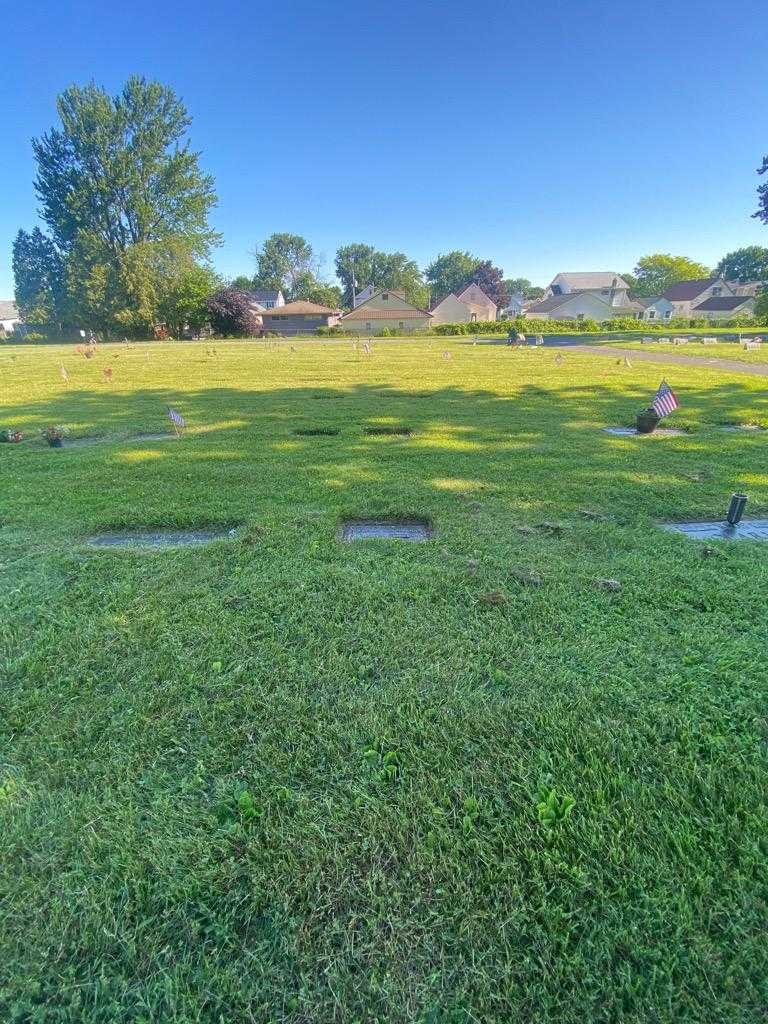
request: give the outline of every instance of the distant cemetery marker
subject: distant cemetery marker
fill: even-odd
[[[350,542],[373,539],[389,539],[404,540],[414,542],[423,542],[428,540],[432,537],[434,532],[431,524],[428,520],[411,518],[359,518],[343,520],[340,527],[340,539],[345,542]]]

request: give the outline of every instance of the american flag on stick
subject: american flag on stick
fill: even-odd
[[[186,423],[182,416],[175,410],[171,407],[168,407],[168,417],[174,425],[177,435],[186,427]]]
[[[653,402],[652,407],[660,418],[666,416],[679,407],[679,403],[674,393],[666,381],[667,380],[663,380],[658,389]]]

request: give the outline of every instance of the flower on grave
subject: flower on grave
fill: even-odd
[[[19,442],[23,439],[23,433],[20,431],[12,428],[8,428],[0,431],[0,442],[14,443]]]
[[[69,434],[69,430],[66,426],[60,425],[49,425],[41,429],[41,434],[45,440],[49,441],[62,439]]]

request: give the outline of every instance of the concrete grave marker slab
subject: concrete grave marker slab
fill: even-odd
[[[307,437],[327,437],[336,436],[339,434],[339,430],[331,428],[325,428],[320,427],[316,428],[303,428],[294,430],[293,433],[298,436]]]
[[[640,434],[636,428],[624,427],[604,427],[602,431],[615,436],[625,437],[646,436],[684,436],[687,432],[680,429],[674,428],[657,428],[649,434]]]
[[[672,532],[678,532],[696,540],[707,541],[720,539],[725,540],[741,540],[768,541],[768,519],[756,519],[752,520],[742,520],[737,526],[731,526],[726,522],[708,522],[666,523],[662,524],[663,528]]]
[[[340,526],[339,536],[342,541],[347,542],[375,539],[389,539],[404,540],[414,542],[423,542],[428,540],[432,537],[434,532],[431,525],[427,520],[419,519],[395,518],[358,518],[343,520]]]
[[[179,530],[170,529],[111,531],[89,537],[87,543],[92,547],[122,548],[120,547],[158,549],[201,545],[217,540],[234,538],[235,529],[218,528],[220,529]]]
[[[720,426],[721,430],[729,432],[740,432],[744,431],[749,432],[764,432],[765,428],[761,426],[753,424],[729,424]]]

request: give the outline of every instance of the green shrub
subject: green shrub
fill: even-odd
[[[349,337],[354,336],[354,332],[348,331],[343,328],[336,326],[329,327],[321,327],[317,328],[315,333],[319,336],[324,337]]]
[[[469,332],[467,329],[468,325],[463,323],[439,324],[435,326],[435,333],[441,336],[452,336],[465,335]]]

